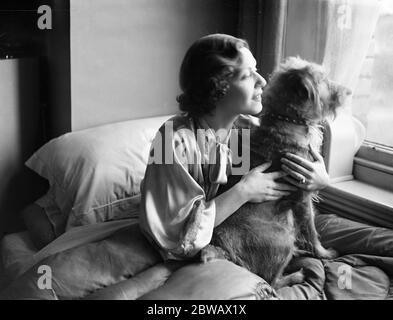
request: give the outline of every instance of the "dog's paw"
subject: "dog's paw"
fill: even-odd
[[[326,249],[324,247],[320,246],[315,248],[317,249],[315,250],[316,254],[317,257],[323,259],[333,259],[339,256],[339,254],[336,250],[332,248]]]
[[[303,283],[305,279],[305,273],[302,267],[301,269],[289,275],[291,281],[291,285]]]
[[[274,289],[279,289],[283,287],[290,286],[303,283],[305,280],[305,273],[302,267],[301,269],[295,272],[282,276],[278,279],[276,281],[274,284]]]
[[[314,256],[313,253],[307,250],[299,249],[295,249],[293,253],[293,257],[297,258],[300,257],[312,257]]]
[[[211,245],[209,245],[207,246],[201,250],[201,252],[200,257],[201,255],[201,261],[204,263],[206,263],[213,260],[220,259],[227,259],[227,256],[224,250],[218,247]]]

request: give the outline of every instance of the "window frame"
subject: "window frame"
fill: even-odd
[[[393,145],[389,146],[369,140],[366,138],[356,155],[354,159],[354,167],[353,174],[356,179],[366,182],[379,187],[393,191]],[[374,34],[364,64],[368,59],[375,60],[375,53],[373,48],[375,48],[376,35]],[[365,79],[371,81],[372,77],[370,68],[362,66],[362,71],[359,77],[359,81]],[[371,97],[371,90],[368,92],[359,92],[356,94],[360,97]],[[356,91],[353,102],[355,102]]]
[[[393,148],[368,141],[365,141],[357,153],[354,158],[353,173],[354,178],[358,180],[393,192]]]
[[[331,178],[331,184],[320,192],[322,200],[318,205],[319,209],[326,213],[332,213],[362,222],[393,229],[393,149],[364,140],[358,150],[351,151],[358,131],[353,130],[353,124],[357,122],[356,118],[347,114],[341,114],[334,121],[327,124],[325,129],[323,153],[327,170]]]

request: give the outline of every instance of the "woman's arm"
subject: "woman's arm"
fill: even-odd
[[[275,181],[287,175],[285,172],[278,172],[264,173],[264,171],[270,167],[271,163],[265,163],[255,168],[242,177],[242,179],[230,189],[213,199],[216,207],[215,227],[222,223],[226,219],[238,209],[246,202],[260,202],[277,200],[283,196],[289,195],[290,191],[294,191],[298,188],[282,183],[278,183]]]
[[[214,228],[220,224],[245,203],[247,202],[247,196],[243,186],[242,186],[240,182],[225,192],[221,194],[212,200],[210,200],[215,202],[216,214],[214,224]]]

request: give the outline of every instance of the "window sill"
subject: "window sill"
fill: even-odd
[[[382,227],[393,228],[393,192],[388,190],[373,186],[364,182],[356,180],[350,180],[348,181],[336,182],[320,192],[322,200],[317,206],[320,211],[324,213],[332,213],[358,221]]]

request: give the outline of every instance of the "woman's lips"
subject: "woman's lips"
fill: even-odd
[[[262,98],[262,93],[263,92],[259,93],[255,95],[254,94],[253,100],[260,102],[261,102]]]

